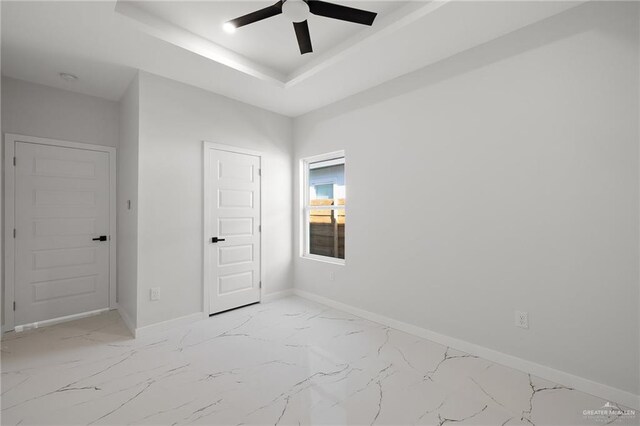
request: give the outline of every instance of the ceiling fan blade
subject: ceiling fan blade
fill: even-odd
[[[256,11],[240,17],[227,21],[231,24],[236,28],[240,27],[257,22],[282,13],[283,0],[279,0],[276,4]]]
[[[293,24],[300,50],[301,54],[309,53],[313,51],[309,29],[307,20],[300,22],[294,22]]]
[[[367,11],[318,0],[308,0],[307,3],[312,14],[325,17],[371,26],[376,18],[377,13]]]

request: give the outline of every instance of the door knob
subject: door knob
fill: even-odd
[[[94,241],[107,241],[107,237],[108,236],[104,235],[96,238],[91,239]]]
[[[225,239],[220,238],[216,237],[212,237],[211,239],[211,243],[215,243],[223,241],[225,241]]]

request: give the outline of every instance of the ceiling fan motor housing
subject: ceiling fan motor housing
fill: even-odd
[[[282,7],[282,11],[285,16],[294,23],[298,22],[302,22],[308,19],[310,13],[310,9],[308,5],[305,1],[301,0],[285,0]]]

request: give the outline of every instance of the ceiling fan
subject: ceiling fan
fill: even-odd
[[[237,28],[263,20],[283,13],[292,21],[300,50],[301,54],[309,53],[313,51],[307,18],[310,14],[371,26],[376,18],[377,13],[372,12],[340,5],[319,0],[280,0],[275,4],[240,17],[231,20],[225,23],[224,27],[227,31],[232,32]]]

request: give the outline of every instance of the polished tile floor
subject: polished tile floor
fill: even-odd
[[[607,423],[634,424],[635,420],[619,417],[598,418],[583,416],[584,410],[596,410],[605,405],[606,401],[488,361],[294,296],[267,304],[255,305],[218,315],[207,320],[133,340],[116,312],[18,334],[7,334],[2,342],[2,425],[48,424],[53,425],[176,425],[189,424],[212,425],[268,424],[401,425],[417,424],[436,425],[460,424],[479,425],[590,425]]]

